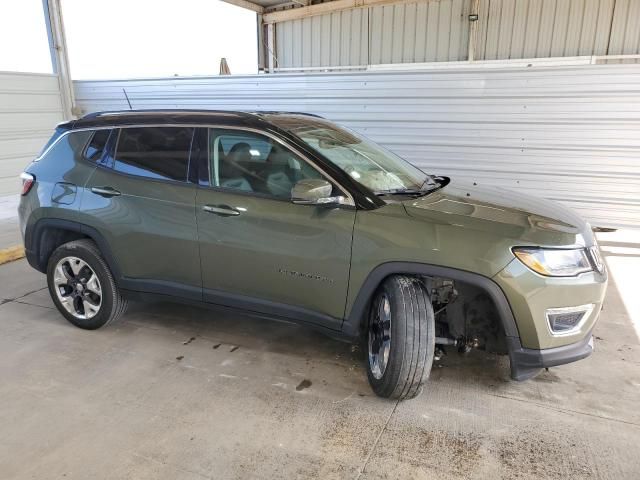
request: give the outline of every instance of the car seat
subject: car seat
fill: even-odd
[[[244,175],[244,172],[241,163],[251,161],[250,145],[244,142],[239,142],[234,145],[224,159],[219,158],[220,170],[220,186],[227,188],[245,191],[253,191],[251,184]]]

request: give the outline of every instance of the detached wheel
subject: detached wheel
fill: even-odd
[[[52,300],[62,315],[71,323],[81,328],[91,330],[99,328],[121,317],[126,310],[127,302],[120,294],[115,284],[112,274],[94,242],[90,240],[79,240],[64,244],[54,251],[49,260],[47,270],[47,283]]]
[[[421,281],[411,277],[396,275],[385,280],[376,293],[372,301],[368,320],[367,337],[368,351],[367,372],[369,381],[375,393],[381,397],[397,399],[408,399],[417,396],[422,390],[423,383],[427,380],[432,366],[435,346],[435,330],[434,313],[427,290]]]

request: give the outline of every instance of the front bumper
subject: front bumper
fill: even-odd
[[[511,367],[511,378],[517,381],[521,381],[526,380],[536,375],[543,368],[547,368],[569,363],[583,359],[591,355],[594,349],[593,342],[593,337],[590,332],[585,338],[575,343],[558,347],[546,349],[533,349],[523,348],[517,338],[507,338],[508,344]]]
[[[602,307],[607,285],[607,273],[590,272],[571,278],[545,277],[534,273],[516,259],[493,278],[503,291],[511,308],[518,332],[515,336],[507,336],[508,349],[511,365],[511,377],[515,380],[525,380],[534,376],[542,369],[569,363],[588,357],[593,351],[592,333]],[[551,330],[545,313],[564,307],[574,307],[592,304],[593,307],[588,317],[570,332],[560,334]]]
[[[540,351],[570,346],[585,341],[591,334],[601,310],[607,286],[607,275],[594,272],[585,273],[575,277],[544,277],[533,272],[515,258],[509,265],[492,278],[500,287],[506,296],[514,317],[521,347],[525,349]],[[578,327],[566,333],[552,332],[547,319],[547,313],[559,308],[584,306],[593,305],[590,313]]]

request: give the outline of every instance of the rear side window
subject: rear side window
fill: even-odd
[[[57,127],[54,133],[42,148],[36,158],[36,160],[42,157],[43,155],[49,148],[60,136],[64,134],[64,130],[58,128]]]
[[[38,159],[53,159],[62,162],[68,159],[78,160],[82,157],[82,153],[91,135],[91,131],[81,131],[73,132],[73,131],[55,138],[45,150],[41,157]]]
[[[110,134],[111,130],[97,130],[93,135],[92,139],[88,144],[86,148],[84,156],[88,160],[92,161],[96,161],[100,159],[105,147]]]
[[[114,169],[127,174],[156,179],[186,181],[187,177],[190,150],[194,129],[190,127],[145,127],[141,128],[124,128],[120,130],[115,156]]]

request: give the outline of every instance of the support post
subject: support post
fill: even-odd
[[[267,26],[267,44],[268,66],[268,73],[274,73],[275,64],[274,66],[275,55],[274,50],[275,46],[274,37],[274,24],[270,23]]]
[[[257,40],[258,64],[258,71],[262,73],[265,69],[265,62],[267,57],[266,53],[265,38],[265,28],[262,17],[262,14],[256,14]]]
[[[53,72],[57,75],[61,97],[64,119],[72,119],[80,114],[75,105],[75,99],[68,60],[68,55],[60,2],[60,0],[43,0],[43,7],[45,11],[45,19],[47,28],[52,59]]]
[[[476,56],[477,42],[478,33],[479,11],[479,0],[471,0],[471,6],[469,16],[469,29],[468,52],[468,61],[473,62]]]

